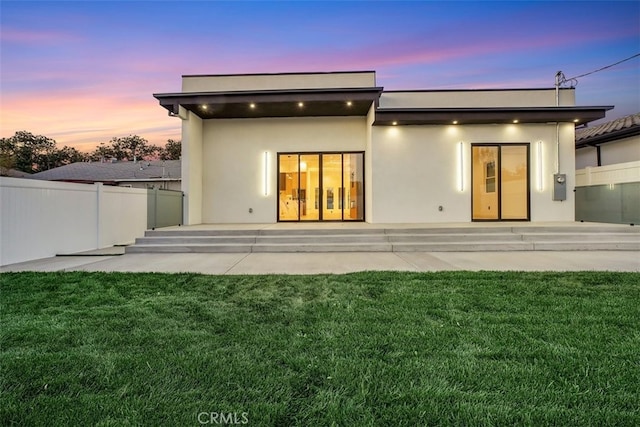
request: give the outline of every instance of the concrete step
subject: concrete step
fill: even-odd
[[[185,236],[158,236],[137,238],[134,243],[137,245],[155,245],[186,244],[206,245],[207,244],[246,244],[250,245],[256,243],[256,237],[240,235],[236,236],[198,236],[189,235]]]
[[[534,242],[534,250],[539,251],[593,251],[608,250],[631,251],[640,251],[640,242],[634,242],[630,241],[626,242],[608,241],[597,241],[569,242],[564,241]]]
[[[428,233],[410,234],[386,234],[390,243],[418,243],[447,242],[502,242],[523,241],[522,236],[518,234],[501,232],[501,233],[490,232],[492,233],[476,233],[472,234],[464,233],[438,233],[432,234]]]
[[[124,253],[247,253],[251,252],[252,245],[242,244],[156,244],[151,244],[139,245],[127,246]]]
[[[640,242],[640,235],[633,233],[596,233],[590,232],[588,233],[526,233],[521,235],[523,241],[529,241],[542,242],[561,241],[582,242],[591,241],[589,242],[598,241],[601,239],[605,239],[608,241],[631,242]]]
[[[324,227],[320,228],[280,228],[198,229],[179,228],[168,230],[150,230],[133,245],[126,248],[126,253],[143,253],[148,252],[175,253],[294,252],[369,252],[392,251],[402,252],[419,251],[435,252],[448,251],[522,251],[541,250],[545,251],[560,250],[564,251],[599,250],[640,250],[640,227],[621,227],[602,225],[574,225],[565,226],[535,225],[521,226],[487,226],[380,228],[368,226],[361,228]]]

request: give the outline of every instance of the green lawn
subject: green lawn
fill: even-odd
[[[179,426],[236,422],[255,426],[504,425],[640,425],[640,273],[479,273],[459,272],[425,273],[368,272],[344,275],[268,276],[225,276],[105,273],[0,273],[0,425],[160,425]]]

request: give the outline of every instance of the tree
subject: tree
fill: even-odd
[[[49,159],[50,168],[58,167],[73,163],[86,161],[88,157],[86,154],[82,153],[76,149],[72,147],[65,146],[61,149],[59,149],[52,153]]]
[[[163,160],[179,160],[181,157],[181,141],[176,141],[170,138],[162,151],[161,149],[160,158]]]
[[[35,173],[72,163],[86,160],[86,155],[71,147],[65,146],[61,149],[57,148],[55,140],[41,135],[35,135],[26,131],[17,131],[13,137],[5,138],[0,138],[0,166],[4,175],[8,169],[14,169],[29,173]]]
[[[0,176],[4,176],[8,175],[8,171],[15,168],[15,145],[10,138],[0,138]]]
[[[107,160],[116,157],[115,152],[112,146],[107,145],[104,143],[100,143],[93,152],[88,155],[88,159],[92,161],[98,161],[96,162]]]
[[[157,157],[161,150],[160,148],[154,145],[150,145],[147,140],[137,135],[131,135],[127,137],[112,138],[110,142],[113,148],[116,160],[124,160],[124,159],[132,161],[139,160],[145,160],[151,157]]]
[[[2,138],[1,147],[3,163],[11,164],[12,167],[18,170],[29,173],[34,173],[46,170],[50,167],[51,160],[51,156],[56,150],[56,141],[41,135],[35,135],[26,131],[17,131],[13,137],[7,138]]]

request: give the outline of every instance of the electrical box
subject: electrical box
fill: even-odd
[[[554,174],[554,178],[553,181],[554,185],[553,190],[553,201],[562,201],[566,200],[566,174]]]

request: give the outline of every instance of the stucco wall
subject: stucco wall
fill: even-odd
[[[186,120],[183,120],[182,131],[181,158],[182,156],[182,178],[181,190],[185,193],[183,218],[186,224],[197,224],[202,223],[202,208],[203,156],[202,152],[203,148],[203,121],[196,115],[190,112],[185,113]]]
[[[182,91],[186,93],[191,92],[204,92],[262,90],[301,89],[370,87],[375,86],[375,72],[354,72],[352,73],[339,73],[265,74],[232,75],[192,76],[183,76]]]
[[[640,136],[636,136],[634,137],[622,139],[618,141],[605,144],[601,146],[601,154],[602,166],[611,165],[620,163],[631,162],[640,160]]]
[[[601,166],[605,166],[636,161],[640,161],[640,135],[602,144],[600,147],[601,153]],[[576,169],[582,169],[588,167],[597,167],[597,151],[596,147],[583,147],[576,150]]]
[[[204,140],[202,154],[203,172],[202,223],[276,223],[277,184],[276,179],[277,152],[361,151],[366,149],[366,119],[362,117],[246,119],[212,120],[204,122]],[[268,168],[267,173],[268,195],[264,195],[264,152],[268,155]]]
[[[457,91],[453,90],[437,91],[386,91],[381,94],[379,108],[441,108],[462,107],[477,108],[500,107],[533,107],[556,106],[555,89],[542,89],[536,90],[528,89],[526,90],[469,90]],[[575,89],[561,89],[560,94],[560,106],[575,106]]]
[[[552,202],[552,176],[555,171],[556,158],[555,125],[519,125],[423,126],[404,126],[374,127],[372,141],[372,162],[373,184],[371,200],[374,222],[381,223],[406,222],[410,223],[431,222],[471,222],[471,143],[530,143],[531,221],[572,221],[574,214],[574,200],[572,191],[567,191],[567,200],[563,202]],[[573,174],[575,165],[573,152],[574,136],[572,123],[560,127],[561,173],[567,173],[567,189],[573,189],[575,182]],[[542,190],[537,189],[538,176],[537,141],[542,141]],[[463,191],[459,190],[460,162],[459,145],[463,141]]]

